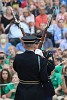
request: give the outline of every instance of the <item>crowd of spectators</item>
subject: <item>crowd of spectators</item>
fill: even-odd
[[[16,89],[19,82],[19,79],[17,74],[14,70],[13,68],[13,64],[14,58],[16,54],[23,53],[25,50],[24,44],[22,39],[21,39],[24,35],[25,32],[25,35],[33,35],[37,33],[40,34],[40,33],[43,34],[49,22],[51,22],[50,26],[49,26],[45,35],[45,36],[42,47],[42,51],[46,51],[50,50],[52,53],[54,58],[55,64],[55,68],[50,77],[55,90],[55,95],[53,96],[53,100],[67,100],[67,0],[0,0],[0,100],[14,100]],[[39,55],[43,56],[43,53],[38,51],[37,52],[42,54]],[[37,48],[37,44],[36,47],[34,48]]]

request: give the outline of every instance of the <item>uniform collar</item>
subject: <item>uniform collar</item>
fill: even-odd
[[[34,50],[26,50],[26,52],[34,52]]]

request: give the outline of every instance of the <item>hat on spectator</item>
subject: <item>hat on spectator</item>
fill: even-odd
[[[21,3],[21,8],[22,8],[26,7],[27,3],[28,2],[24,1]]]
[[[22,39],[25,45],[26,44],[34,44],[36,39],[38,38],[35,36],[23,36]]]

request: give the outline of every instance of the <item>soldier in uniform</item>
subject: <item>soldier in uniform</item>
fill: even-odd
[[[47,67],[45,66],[47,66],[46,59],[45,61],[42,57],[35,54],[34,49],[36,37],[34,36],[25,36],[23,37],[22,38],[24,42],[24,44],[26,51],[24,53],[18,54],[16,55],[13,65],[14,70],[18,73],[19,81],[19,82],[16,93],[15,98],[14,100],[48,100],[45,98],[45,94],[43,89],[42,84],[47,84],[48,82],[48,81]],[[39,64],[38,58],[40,59],[40,63]],[[45,91],[47,91],[46,89]]]

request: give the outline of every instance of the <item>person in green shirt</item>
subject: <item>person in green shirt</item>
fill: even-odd
[[[7,98],[14,99],[17,86],[19,82],[19,80],[17,74],[15,73],[12,78],[12,82],[7,85],[5,89],[5,95],[3,95]]]
[[[12,78],[8,70],[7,69],[3,69],[0,74],[0,87],[1,85],[0,92],[2,94],[0,94],[2,98],[5,93],[5,91],[6,85],[4,84],[7,84],[11,82]]]
[[[62,70],[64,65],[62,64],[57,66],[56,65],[56,69],[58,73],[62,74]]]
[[[51,81],[53,85],[55,90],[55,94],[58,95],[60,95],[62,92],[62,87],[63,81],[62,80],[62,76],[59,72],[58,74],[58,70],[56,68],[51,78]]]
[[[14,84],[14,82],[13,84],[12,82],[8,84],[5,89],[5,93],[7,98],[14,99],[16,90],[16,88]]]
[[[10,59],[6,58],[7,59],[3,62],[6,64],[10,65]]]

